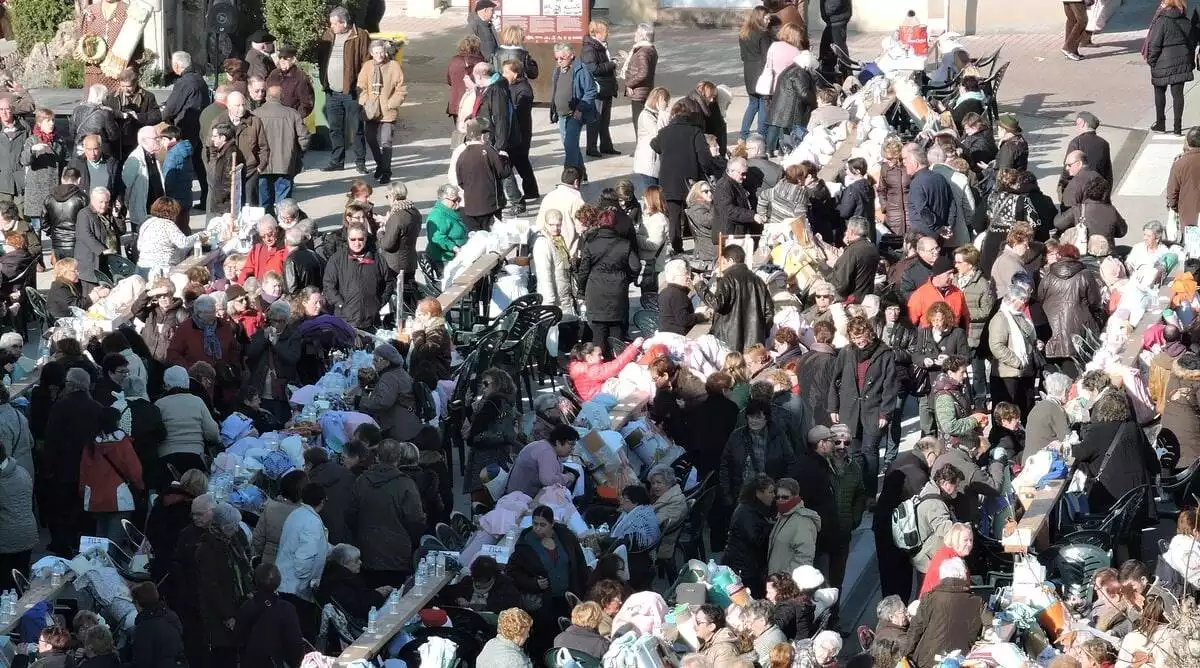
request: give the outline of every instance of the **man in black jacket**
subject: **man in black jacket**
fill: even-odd
[[[713,187],[713,201],[716,212],[715,224],[713,228],[713,243],[717,242],[718,235],[740,235],[761,233],[761,224],[767,219],[764,215],[756,214],[750,203],[750,196],[742,184],[748,170],[747,161],[742,158],[733,158],[728,162],[725,175],[720,178]]]
[[[468,15],[468,24],[473,34],[480,40],[480,50],[485,62],[490,62],[498,47],[498,41],[492,21],[496,3],[491,0],[479,0],[475,5],[475,11]]]
[[[831,259],[835,264],[831,267],[823,262],[821,270],[837,292],[840,298],[848,302],[861,304],[865,296],[872,293],[880,257],[877,249],[868,236],[871,230],[871,224],[867,219],[860,217],[853,217],[848,220],[844,237],[846,244],[845,249],[834,250]]]
[[[847,41],[847,29],[852,16],[852,0],[820,0],[820,14],[825,26],[821,38],[819,56],[822,71],[830,81],[840,81],[846,74],[838,64],[836,55],[832,47],[836,45],[844,52],[848,54]]]
[[[379,324],[379,312],[394,286],[394,279],[378,255],[367,249],[368,232],[364,224],[352,223],[346,230],[347,246],[336,251],[328,262],[323,280],[323,294],[326,302],[334,307],[336,315],[353,327],[370,330]]]
[[[879,565],[880,583],[883,596],[898,595],[905,601],[910,600],[912,592],[913,568],[909,554],[896,547],[892,536],[891,523],[892,513],[900,504],[918,494],[929,480],[932,464],[944,450],[944,446],[938,437],[926,437],[919,440],[910,451],[899,454],[887,468],[884,475],[872,522]]]
[[[500,217],[504,202],[501,182],[510,172],[510,167],[497,150],[487,143],[482,125],[478,119],[473,119],[466,124],[466,146],[459,156],[454,167],[457,181],[463,192],[461,215],[464,224],[469,231],[489,230],[494,218]]]
[[[603,155],[620,155],[619,151],[614,148],[609,128],[611,119],[612,104],[617,92],[616,64],[609,57],[606,41],[608,34],[608,24],[598,20],[592,20],[589,25],[589,35],[583,39],[580,57],[596,82],[597,90],[595,103],[597,114],[594,121],[587,125],[586,134],[586,155],[599,158]]]
[[[523,215],[526,211],[525,201],[540,198],[540,192],[529,157],[530,147],[533,135],[532,126],[532,110],[534,95],[532,87],[524,72],[524,67],[520,60],[507,60],[502,65],[501,77],[507,82],[512,112],[512,127],[510,131],[510,143],[507,150],[511,167],[515,174],[510,174],[504,181],[505,195],[513,205],[507,213],[514,216]],[[517,187],[517,175],[520,175],[521,187]]]
[[[208,186],[203,161],[203,144],[200,127],[200,113],[213,102],[212,94],[200,72],[192,67],[192,57],[188,52],[178,51],[173,54],[171,60],[171,68],[179,78],[174,83],[169,97],[163,106],[161,119],[179,128],[183,138],[192,144],[192,160],[194,171],[198,178],[201,192],[200,200],[202,208],[207,200]]]
[[[75,242],[75,226],[78,213],[88,206],[88,197],[79,187],[81,175],[78,167],[68,166],[63,171],[60,185],[51,189],[43,205],[42,226],[50,239],[55,259],[73,258]]]
[[[781,166],[767,158],[765,140],[761,135],[752,135],[746,139],[747,161],[747,174],[742,183],[749,194],[752,207],[757,209],[758,193],[765,188],[772,188],[783,178],[783,170]]]
[[[82,147],[82,154],[75,156],[67,165],[76,169],[80,173],[79,188],[90,196],[92,189],[98,187],[103,187],[109,190],[114,203],[124,194],[124,183],[121,177],[120,165],[116,158],[103,155],[101,138],[96,135],[89,135],[83,138]],[[98,181],[94,182],[92,176],[93,172],[105,174],[106,178],[103,182]]]
[[[153,93],[140,87],[138,80],[138,71],[132,68],[127,68],[118,76],[118,88],[106,98],[104,105],[114,110],[117,115],[117,121],[121,129],[121,137],[119,158],[123,162],[138,145],[137,137],[138,130],[145,126],[155,126],[163,120],[160,107]]]
[[[391,204],[387,219],[378,232],[380,250],[384,261],[399,283],[396,292],[396,300],[393,304],[393,313],[400,313],[399,302],[402,298],[410,311],[416,306],[416,283],[415,279],[417,266],[416,243],[421,234],[423,218],[420,212],[412,202],[407,199],[407,187],[403,182],[394,181],[389,188],[388,197]]]
[[[683,252],[682,232],[682,216],[691,182],[704,179],[715,172],[714,163],[701,126],[703,121],[688,111],[673,117],[669,122],[650,143],[651,147],[661,158],[659,178],[668,218],[669,232],[672,253],[679,254]]]
[[[324,264],[316,252],[306,246],[306,239],[303,229],[294,226],[285,232],[285,243],[288,253],[284,266],[285,287],[287,294],[293,295],[297,294],[307,287],[321,288]]]
[[[741,351],[750,345],[764,342],[774,314],[774,305],[770,291],[765,282],[745,265],[745,251],[741,246],[731,245],[725,247],[717,262],[717,277],[702,296],[702,302],[713,311],[711,334],[734,351]]]
[[[487,143],[500,152],[507,152],[512,141],[515,128],[511,98],[508,87],[508,81],[495,72],[489,63],[482,62],[475,65],[472,72],[472,77],[477,88],[480,100],[475,117],[482,125],[483,130],[487,133]]]
[[[1067,154],[1080,150],[1084,155],[1086,163],[1089,167],[1109,182],[1113,184],[1113,173],[1109,143],[1097,133],[1100,123],[1099,119],[1093,114],[1085,111],[1076,115],[1075,126],[1077,133],[1068,144]],[[1065,167],[1060,177],[1058,187],[1059,192],[1063,192],[1071,178]]]
[[[1075,150],[1067,154],[1065,165],[1066,174],[1070,176],[1070,180],[1062,191],[1060,202],[1061,209],[1065,211],[1080,204],[1084,201],[1084,193],[1094,188],[1089,188],[1091,182],[1103,178],[1090,164],[1086,155],[1081,150]],[[1108,186],[1103,192],[1103,202],[1108,202],[1111,192],[1111,181],[1105,181]]]

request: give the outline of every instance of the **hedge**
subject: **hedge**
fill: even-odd
[[[18,45],[22,54],[28,53],[34,44],[40,42],[49,43],[56,34],[59,24],[71,18],[73,3],[60,0],[8,0],[7,8]]]

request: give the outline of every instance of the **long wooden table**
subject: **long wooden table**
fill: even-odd
[[[515,249],[515,244],[498,253],[488,253],[471,264],[463,273],[456,277],[452,284],[438,296],[438,301],[444,312],[452,308],[476,287],[479,282],[490,275],[493,270]]]
[[[1036,490],[1031,497],[1018,493],[1018,497],[1025,508],[1024,514],[1018,523],[1017,530],[1022,539],[1018,542],[1003,541],[1005,552],[1012,553],[1027,553],[1034,543],[1043,544],[1048,541],[1048,521],[1069,483],[1069,479],[1060,479],[1047,482],[1042,488]]]
[[[17,614],[8,622],[0,625],[0,635],[7,635],[14,630],[22,617],[40,603],[48,600],[53,602],[73,579],[73,575],[68,571],[59,585],[52,585],[50,578],[45,578],[35,581],[31,586],[19,599],[17,605]],[[22,639],[26,642],[36,642],[36,639]]]
[[[711,322],[706,322],[702,323],[699,323],[693,326],[688,332],[686,336],[688,339],[695,340],[709,334],[711,327]]]
[[[453,578],[454,574],[448,571],[445,575],[420,588],[415,588],[401,597],[397,612],[392,613],[389,606],[379,611],[374,632],[364,631],[353,644],[346,648],[336,659],[336,665],[346,665],[361,660],[367,661],[378,654],[403,628],[405,624],[430,602]]]

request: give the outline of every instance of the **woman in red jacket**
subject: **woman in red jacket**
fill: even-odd
[[[269,215],[264,215],[257,225],[259,241],[252,246],[251,250],[247,256],[247,260],[240,273],[236,282],[242,285],[250,276],[257,276],[260,283],[268,272],[276,272],[282,276],[287,255],[282,232],[275,218]]]
[[[131,517],[134,509],[134,499],[145,489],[141,464],[128,433],[120,428],[120,410],[116,407],[103,410],[100,415],[99,434],[84,448],[80,463],[80,493],[83,500],[83,509],[96,522],[97,528],[95,535],[115,541],[124,536],[121,520]]]
[[[588,401],[601,392],[602,385],[609,379],[616,377],[624,367],[635,360],[641,351],[643,340],[640,336],[612,361],[604,362],[602,348],[592,343],[578,343],[571,352],[571,361],[568,367],[568,373],[576,391],[583,401]]]
[[[957,523],[952,525],[943,539],[944,545],[934,552],[926,571],[918,597],[923,597],[929,592],[933,590],[940,580],[939,572],[941,564],[948,559],[959,558],[966,559],[973,549],[973,530],[970,524]]]

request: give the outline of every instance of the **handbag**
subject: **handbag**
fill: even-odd
[[[771,62],[768,58],[763,69],[755,83],[754,90],[755,93],[762,96],[770,96],[773,92],[775,81],[775,74]]]
[[[371,90],[368,94],[368,100],[362,105],[365,120],[372,121],[378,120],[382,118],[382,108],[380,100],[380,95],[382,87],[381,77],[382,78],[381,68],[376,66],[372,77]]]

